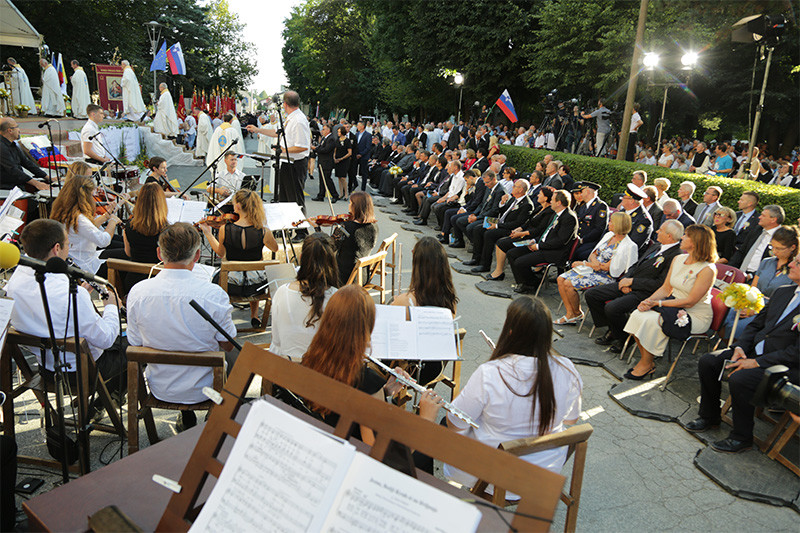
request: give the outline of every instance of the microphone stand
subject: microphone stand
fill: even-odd
[[[109,149],[103,142],[103,135],[101,134],[96,137],[101,146],[105,149],[106,153],[111,157],[113,162],[115,166],[115,180],[117,181],[117,185],[119,185],[120,177],[120,167],[124,166],[118,159]],[[127,193],[127,179],[122,179],[123,184],[120,188],[120,192]]]
[[[52,179],[53,165],[55,161],[53,138],[50,121],[55,119],[47,119],[44,124],[47,127],[50,144],[48,148],[48,180],[51,186],[49,189],[49,195],[50,205],[52,205],[53,200],[52,189],[53,177]],[[61,185],[60,176],[56,173],[59,189]]]
[[[238,141],[237,139],[231,142],[226,149],[217,156],[187,187],[185,187],[184,192],[180,196],[182,197],[189,192],[196,183],[210,170],[212,170],[212,178],[211,182],[212,186],[212,198],[216,181],[216,171],[218,162],[227,154]]]
[[[72,300],[73,316],[73,327],[76,349],[75,349],[78,398],[78,424],[79,424],[77,437],[79,453],[79,459],[82,473],[88,473],[90,470],[88,437],[89,433],[89,426],[86,419],[87,415],[86,394],[82,377],[84,369],[82,367],[79,323],[77,290],[78,284],[77,279],[73,276],[68,274],[69,282],[69,292]],[[87,355],[91,358],[91,352]]]
[[[190,306],[202,316],[206,321],[226,338],[236,349],[240,351],[242,350],[242,346],[215,321],[202,306],[201,306],[194,299],[190,301]]]

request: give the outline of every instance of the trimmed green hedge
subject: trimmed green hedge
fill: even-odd
[[[629,162],[513,146],[501,145],[499,150],[507,156],[507,163],[519,172],[532,172],[535,168],[535,164],[547,154],[569,166],[571,175],[576,181],[585,180],[596,182],[602,186],[599,196],[606,202],[610,201],[613,194],[623,191],[634,170],[645,170],[648,176],[647,184],[651,185],[656,178],[663,177],[670,180],[671,186],[668,193],[671,198],[677,198],[677,191],[681,182],[690,180],[696,184],[695,202],[702,203],[702,193],[708,186],[717,185],[724,191],[720,203],[738,211],[738,199],[743,192],[750,190],[756,191],[760,196],[760,207],[771,204],[781,205],[786,213],[786,223],[795,224],[800,214],[800,190],[747,180],[717,177],[685,172]]]

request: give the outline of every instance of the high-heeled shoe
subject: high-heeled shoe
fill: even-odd
[[[486,280],[491,281],[503,281],[505,278],[505,272],[502,273],[495,277],[491,276],[491,274],[487,274],[485,277]]]
[[[624,374],[623,378],[638,381],[642,381],[646,379],[651,379],[654,375],[656,369],[654,365],[649,371],[642,375],[638,376],[633,374],[633,368],[631,368]]]

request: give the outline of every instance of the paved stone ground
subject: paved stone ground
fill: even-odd
[[[579,531],[634,531],[653,530],[676,531],[798,531],[798,516],[793,510],[736,498],[714,483],[693,465],[693,458],[703,444],[677,425],[638,417],[627,412],[608,395],[609,389],[620,381],[610,373],[600,367],[578,366],[584,385],[582,418],[595,428],[590,440],[578,521]],[[459,298],[459,325],[468,331],[463,346],[462,384],[466,382],[477,366],[488,359],[490,350],[477,332],[482,328],[492,339],[498,337],[510,299],[486,296],[474,286],[480,278],[454,271],[453,276]],[[19,399],[17,429],[21,454],[46,456],[39,426],[38,406],[29,393]],[[419,235],[433,235],[432,225],[419,233],[402,230],[400,222],[389,217],[407,220],[396,208],[383,207],[377,211],[380,240],[397,231],[398,241],[403,245],[402,286],[406,287],[410,276],[411,250]],[[119,443],[108,436],[96,433],[91,436],[93,470],[119,457]],[[569,328],[555,346],[564,356],[598,348],[587,339],[588,329],[579,334]],[[174,434],[176,412],[155,412],[159,434],[164,438]],[[41,491],[50,490],[61,476],[21,465],[18,477],[36,476],[47,479]],[[198,168],[170,168],[169,174],[184,186],[200,173]],[[543,290],[543,296],[554,313],[559,302],[555,286]],[[309,214],[314,215],[329,211],[326,203],[308,202]],[[559,505],[552,530],[563,529],[564,505]],[[269,334],[238,338],[258,342],[269,342]],[[256,174],[258,167],[245,159],[244,172]],[[236,310],[234,319],[244,322],[249,316],[246,310]],[[318,180],[307,181],[307,190],[316,195]],[[347,205],[341,202],[334,206],[336,214],[346,212]],[[256,396],[258,383],[254,383],[248,396]],[[142,427],[140,446],[148,446]],[[461,249],[456,257],[466,260],[467,254]]]

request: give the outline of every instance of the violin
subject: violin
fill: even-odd
[[[314,218],[314,223],[318,226],[332,226],[344,223],[346,221],[352,220],[352,215],[348,213],[330,216],[326,215],[320,215]],[[311,219],[305,219],[292,223],[292,227],[296,227],[307,221],[311,222]]]
[[[224,226],[228,223],[235,222],[239,220],[239,215],[236,213],[227,213],[222,215],[216,216],[212,215],[204,218],[193,224],[197,227],[202,224],[205,224],[213,228],[218,229]]]

